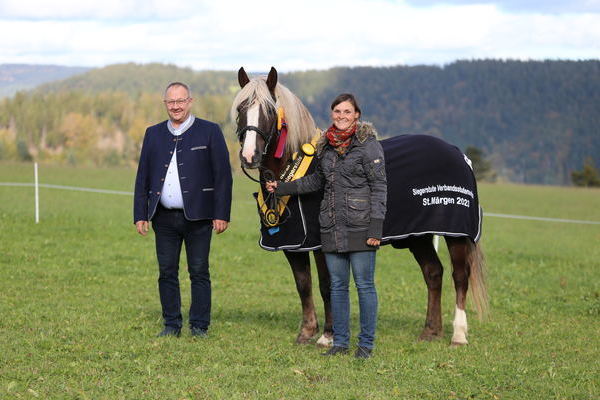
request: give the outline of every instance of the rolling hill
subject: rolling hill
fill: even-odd
[[[416,133],[435,135],[455,144],[464,150],[470,145],[482,149],[501,179],[515,182],[569,185],[571,171],[581,169],[585,159],[590,157],[597,167],[600,163],[600,61],[541,61],[473,60],[460,61],[444,66],[347,67],[280,74],[280,81],[301,97],[321,127],[327,126],[330,101],[339,93],[348,91],[356,94],[361,104],[364,119],[373,122],[382,136]],[[235,71],[199,71],[162,64],[120,64],[92,70],[60,81],[45,84],[0,103],[0,157],[15,158],[30,156],[59,161],[105,163],[134,163],[144,127],[165,118],[160,100],[161,92],[168,82],[179,80],[190,84],[196,99],[195,113],[221,124],[230,140],[234,141],[233,127],[228,117],[229,107],[238,88]],[[99,147],[101,151],[83,151],[84,146]]]

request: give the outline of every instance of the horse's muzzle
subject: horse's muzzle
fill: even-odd
[[[247,162],[249,161],[243,156],[241,152],[240,151],[239,155],[241,163],[241,166],[246,169],[257,169],[260,165],[261,160],[259,155],[256,151],[255,153],[252,157],[252,158],[251,162]]]

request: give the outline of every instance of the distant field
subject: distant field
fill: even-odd
[[[213,286],[213,322],[208,340],[193,340],[185,330],[180,339],[158,340],[155,336],[162,326],[156,285],[157,271],[152,237],[138,238],[131,221],[132,197],[41,188],[41,223],[34,224],[33,187],[0,187],[0,398],[21,399],[499,399],[596,399],[600,397],[600,225],[589,225],[506,219],[491,216],[484,219],[483,244],[488,264],[491,301],[491,318],[481,323],[470,312],[470,345],[463,348],[449,348],[454,293],[450,268],[445,269],[444,318],[446,338],[434,343],[416,343],[424,320],[426,292],[420,270],[408,252],[385,247],[378,253],[377,276],[380,306],[376,357],[363,363],[348,357],[325,360],[314,346],[294,346],[301,310],[289,268],[282,254],[265,252],[257,246],[258,220],[251,195],[256,185],[242,176],[235,177],[233,220],[227,233],[214,237],[211,258]],[[543,217],[600,221],[600,190],[518,185],[480,185],[481,204],[486,212]],[[40,179],[43,183],[127,191],[133,191],[134,170],[40,166]],[[32,182],[34,170],[30,164],[0,163],[0,182]],[[184,261],[181,270],[184,308],[189,304],[189,285]],[[353,335],[357,334],[357,300],[353,290]],[[443,262],[448,265],[446,251],[441,251]]]

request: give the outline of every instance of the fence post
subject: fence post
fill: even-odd
[[[38,169],[38,164],[36,161],[34,164],[34,175],[35,197],[35,224],[39,223],[39,190]]]
[[[437,235],[433,235],[433,245],[436,252],[438,252],[439,244],[439,236]]]

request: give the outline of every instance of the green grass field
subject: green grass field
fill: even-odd
[[[325,359],[316,347],[294,345],[301,310],[291,274],[282,254],[265,252],[258,247],[258,219],[250,193],[255,185],[242,176],[235,178],[233,220],[227,233],[213,238],[211,261],[213,285],[213,321],[208,339],[193,339],[186,330],[179,339],[156,339],[162,324],[156,283],[157,273],[152,234],[144,239],[136,234],[131,220],[132,197],[41,188],[41,222],[35,225],[33,187],[0,187],[0,399],[512,399],[598,399],[600,395],[600,226],[487,217],[484,221],[483,245],[488,261],[491,316],[482,323],[470,311],[470,346],[449,348],[454,293],[450,267],[445,270],[444,319],[446,338],[434,343],[415,342],[424,322],[427,292],[419,269],[409,252],[385,247],[378,253],[377,280],[380,303],[377,345],[374,358],[365,362],[348,357]],[[600,190],[516,185],[480,185],[480,198],[485,212],[600,221]],[[133,169],[92,169],[40,166],[40,181],[44,183],[129,191],[133,190]],[[0,163],[0,182],[32,182],[32,165]],[[189,282],[184,264],[181,269],[184,307],[189,306]],[[357,298],[352,290],[353,334],[357,333]],[[440,252],[446,267],[448,258],[445,250]]]

